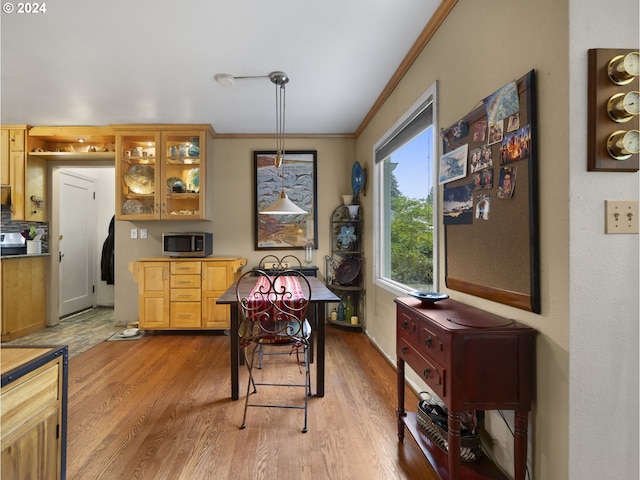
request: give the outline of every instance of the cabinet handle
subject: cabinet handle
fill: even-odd
[[[401,325],[401,326],[403,330],[407,330],[408,326],[408,321],[406,320],[404,320]]]
[[[426,379],[430,378],[430,369],[428,368],[426,368],[423,373],[424,378]]]
[[[407,346],[402,346],[401,350],[402,352],[402,354],[406,354],[408,350]]]
[[[428,348],[432,348],[433,341],[432,337],[428,337],[425,342],[425,346]]]

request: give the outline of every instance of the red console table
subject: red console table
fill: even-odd
[[[397,378],[398,400],[398,435],[401,442],[404,438],[404,428],[407,427],[442,480],[509,478],[485,457],[471,463],[459,462],[460,434],[460,412],[466,410],[487,410],[502,409],[515,411],[514,470],[516,480],[524,480],[526,470],[528,417],[534,392],[535,330],[525,325],[449,299],[428,305],[412,298],[397,298]],[[417,430],[415,414],[404,411],[405,364],[412,368],[443,401],[448,409],[448,455]]]

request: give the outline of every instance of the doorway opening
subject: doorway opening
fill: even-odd
[[[60,320],[97,307],[108,307],[112,309],[115,305],[113,276],[110,276],[111,281],[103,280],[102,263],[102,256],[105,243],[115,227],[110,225],[114,216],[115,194],[115,165],[67,165],[59,164],[51,166],[50,174],[51,196],[50,252],[49,305],[55,312],[49,320],[49,324],[57,324]]]

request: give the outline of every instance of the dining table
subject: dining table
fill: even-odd
[[[310,305],[315,314],[309,319],[312,326],[312,334],[316,341],[316,389],[315,396],[324,397],[325,357],[326,323],[326,303],[338,303],[341,299],[333,292],[319,279],[308,275],[307,279],[311,288],[311,298]],[[241,363],[240,354],[240,338],[238,333],[240,321],[240,314],[236,289],[238,281],[232,284],[216,302],[218,304],[230,304],[230,339],[231,343],[230,354],[231,384],[231,398],[236,401],[239,397],[239,368]],[[246,297],[252,290],[260,277],[255,277],[256,282],[249,282],[244,279],[241,284],[240,297]]]

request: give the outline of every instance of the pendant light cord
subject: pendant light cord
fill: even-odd
[[[282,192],[284,192],[284,182],[285,184],[284,171],[285,143],[285,122],[286,100],[286,92],[284,83],[277,83],[276,86],[276,147],[277,151],[276,156],[276,162],[280,163],[279,167],[281,167],[282,179]]]

